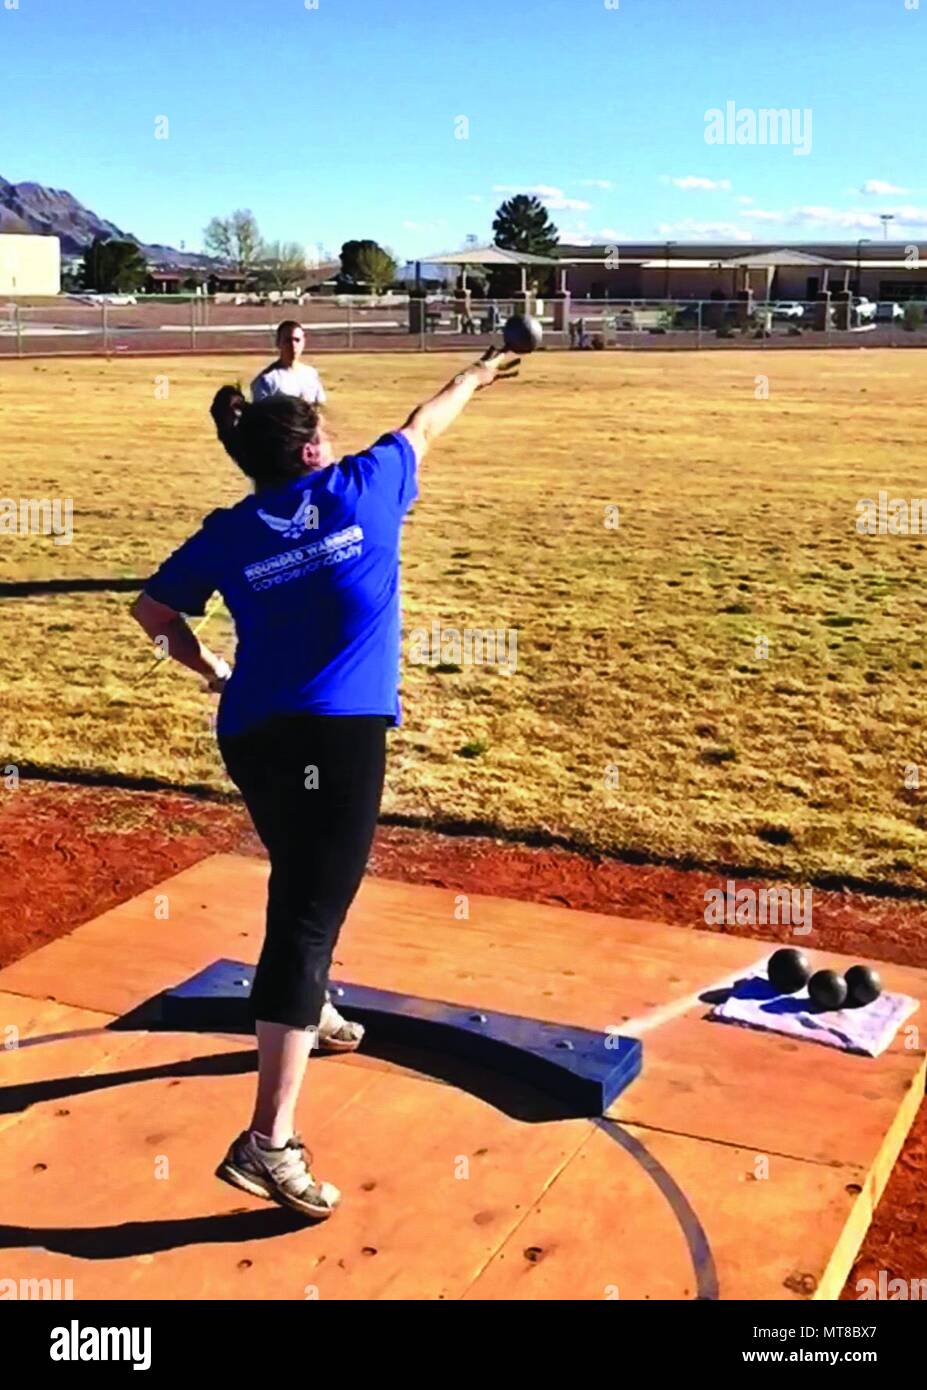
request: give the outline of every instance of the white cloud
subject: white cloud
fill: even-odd
[[[817,228],[824,226],[838,228],[842,230],[877,230],[882,226],[877,215],[861,210],[844,210],[823,206],[806,206],[794,210],[787,219],[795,225]]]
[[[678,233],[684,236],[709,240],[715,239],[747,242],[753,240],[753,230],[731,222],[700,221],[693,219],[685,219],[672,223],[660,223],[657,231],[664,236],[673,233]]]
[[[560,240],[562,244],[584,246],[607,244],[614,244],[629,239],[617,230],[613,228],[604,228],[589,230],[584,222],[572,226],[560,228]]]
[[[825,205],[802,205],[780,210],[744,207],[740,216],[752,226],[731,222],[685,219],[659,224],[658,231],[661,236],[679,235],[684,238],[711,240],[751,241],[759,229],[776,227],[779,238],[801,232],[819,238],[843,234],[868,235],[874,240],[882,234],[882,223],[878,213],[862,208],[841,209]],[[888,234],[898,238],[907,235],[927,235],[927,207],[908,204],[891,204],[884,209],[893,215]]]
[[[713,191],[730,191],[732,186],[729,179],[714,180],[703,177],[689,175],[681,177],[670,178],[669,182],[679,189],[686,191],[698,190]]]
[[[909,205],[900,205],[886,211],[892,211],[897,222],[910,226],[922,226],[927,225],[927,209]]]
[[[520,193],[538,196],[540,198],[550,196],[563,196],[563,191],[555,187],[541,184],[535,185],[507,185],[497,184],[493,186],[493,193],[514,194]]]
[[[566,197],[562,189],[546,185],[498,185],[493,186],[493,192],[509,195],[519,194],[534,195],[550,210],[589,211],[592,205],[585,201]]]
[[[739,195],[736,201],[743,205],[750,205],[754,202],[753,198],[746,195]]]
[[[482,203],[483,199],[482,195],[467,195],[467,200],[476,203]]]
[[[580,187],[590,187],[606,191],[611,190],[614,186],[613,181],[606,179],[583,179],[578,181]]]
[[[743,209],[743,217],[759,222],[771,223],[818,232],[825,230],[849,232],[858,231],[882,231],[882,222],[879,214],[862,208],[840,209],[825,205],[803,205],[786,210],[765,210],[753,208]],[[927,226],[927,208],[910,205],[894,205],[885,209],[892,214],[896,228],[902,227],[915,228]]]
[[[895,195],[904,196],[909,190],[886,181],[875,179],[871,179],[866,181],[858,191],[865,195],[888,196]]]

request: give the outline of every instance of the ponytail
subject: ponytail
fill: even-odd
[[[246,400],[239,386],[225,385],[217,392],[210,407],[210,413],[215,425],[218,437],[226,451],[235,462],[240,464],[240,440],[238,432],[242,416],[247,406]]]
[[[319,411],[303,399],[284,396],[269,397],[257,403],[247,403],[240,386],[225,385],[216,393],[210,408],[218,437],[227,453],[258,488],[278,486],[308,472],[304,456],[305,445],[318,442]]]

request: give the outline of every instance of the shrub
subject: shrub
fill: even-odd
[[[464,744],[458,751],[458,755],[465,758],[476,758],[486,751],[488,746],[486,742],[480,739],[473,739]]]

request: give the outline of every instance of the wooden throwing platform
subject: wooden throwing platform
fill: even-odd
[[[253,1038],[145,1030],[143,1006],[220,958],[256,960],[262,935],[266,864],[224,854],[203,862],[0,972],[0,1146],[0,1242],[5,1279],[71,1279],[74,1298],[783,1299],[838,1296],[924,1092],[925,1055],[900,1039],[877,1061],[705,1020],[710,1005],[699,999],[768,954],[758,942],[471,894],[468,920],[459,920],[460,897],[449,891],[366,879],[339,944],[334,973],[354,984],[642,1038],[644,1070],[602,1119],[563,1119],[536,1092],[446,1058],[402,1054],[312,1058],[299,1119],[320,1173],[342,1187],[345,1204],[330,1222],[315,1226],[220,1183],[212,1170],[251,1112],[255,1063]],[[887,988],[927,999],[927,971],[881,966]],[[845,968],[849,960],[815,951],[815,964]]]

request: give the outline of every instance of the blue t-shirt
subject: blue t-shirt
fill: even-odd
[[[415,451],[404,434],[390,433],[363,452],[209,514],[201,528],[164,562],[144,590],[155,600],[185,614],[202,614],[211,595],[218,589],[234,619],[238,642],[235,667],[221,699],[217,725],[220,735],[240,734],[273,716],[305,712],[328,715],[382,715],[399,722],[398,684],[401,637],[399,567],[401,520],[417,495]]]

